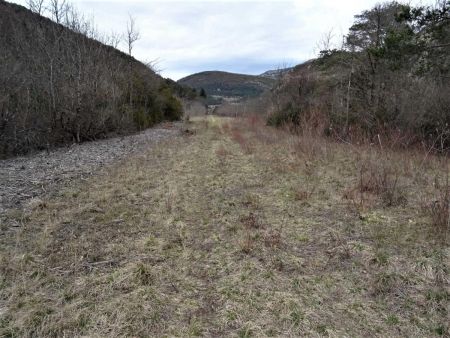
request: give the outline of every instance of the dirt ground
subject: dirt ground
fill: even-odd
[[[148,129],[138,134],[134,135],[113,138],[79,144],[73,144],[72,146],[55,149],[49,152],[44,151],[27,156],[0,160],[0,215],[10,208],[17,208],[33,198],[41,197],[75,179],[85,179],[95,173],[101,168],[126,157],[136,152],[144,150],[154,144],[177,134],[179,130],[179,124],[165,124],[152,129]]]

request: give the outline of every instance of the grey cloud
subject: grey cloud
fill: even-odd
[[[210,69],[219,69],[238,72],[259,73],[284,63],[295,64],[313,57],[316,43],[324,33],[332,29],[335,35],[335,44],[339,43],[352,22],[354,15],[373,6],[378,0],[344,1],[320,0],[248,2],[236,1],[166,1],[162,2],[138,0],[125,1],[111,0],[81,0],[73,1],[80,11],[88,16],[93,15],[97,25],[104,32],[124,32],[128,14],[135,16],[141,32],[141,39],[136,45],[134,53],[137,58],[144,61],[160,59],[159,67],[163,69],[162,75],[176,79],[194,72]]]

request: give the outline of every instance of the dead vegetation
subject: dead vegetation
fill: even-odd
[[[447,241],[450,230],[450,187],[449,183],[448,172],[443,184],[436,178],[434,182],[436,191],[434,200],[430,202],[426,202],[423,206],[423,209],[426,214],[428,214],[438,236],[442,236],[442,240],[445,242]]]
[[[448,334],[448,303],[449,297],[447,228],[441,225],[448,224],[448,186],[443,179],[443,159],[428,157],[425,165],[420,154],[384,150],[329,142],[325,139],[308,140],[307,136],[269,128],[257,117],[237,119],[210,117],[206,119],[191,118],[193,135],[165,142],[119,165],[112,166],[104,177],[69,187],[31,210],[20,213],[21,225],[14,235],[0,236],[0,334],[6,336],[395,336],[432,336]],[[252,144],[250,154],[242,144]]]

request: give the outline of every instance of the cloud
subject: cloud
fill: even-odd
[[[344,1],[320,0],[285,1],[201,1],[155,1],[133,0],[128,1],[110,0],[81,0],[73,2],[80,11],[88,16],[93,16],[101,32],[125,32],[128,14],[134,15],[142,37],[136,44],[134,56],[142,61],[159,60],[158,67],[162,69],[162,75],[176,79],[203,70],[223,70],[258,74],[285,64],[292,65],[308,60],[316,55],[315,47],[317,43],[326,32],[333,30],[334,43],[339,44],[353,21],[353,16],[377,3],[377,0]]]

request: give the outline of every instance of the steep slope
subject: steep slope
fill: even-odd
[[[0,0],[0,158],[26,152],[33,149],[40,149],[75,141],[79,142],[104,137],[112,133],[128,133],[148,127],[159,121],[177,119],[182,115],[181,103],[173,96],[174,88],[147,66],[128,55],[112,47],[97,41],[89,23],[82,22],[77,15],[70,13],[58,24],[45,17],[36,14],[23,7]]]
[[[270,78],[251,75],[231,73],[220,71],[206,71],[188,76],[179,80],[179,83],[199,89],[203,88],[209,97],[228,100],[232,99],[239,100],[244,98],[255,97],[260,95],[266,91],[271,89],[276,80]]]

